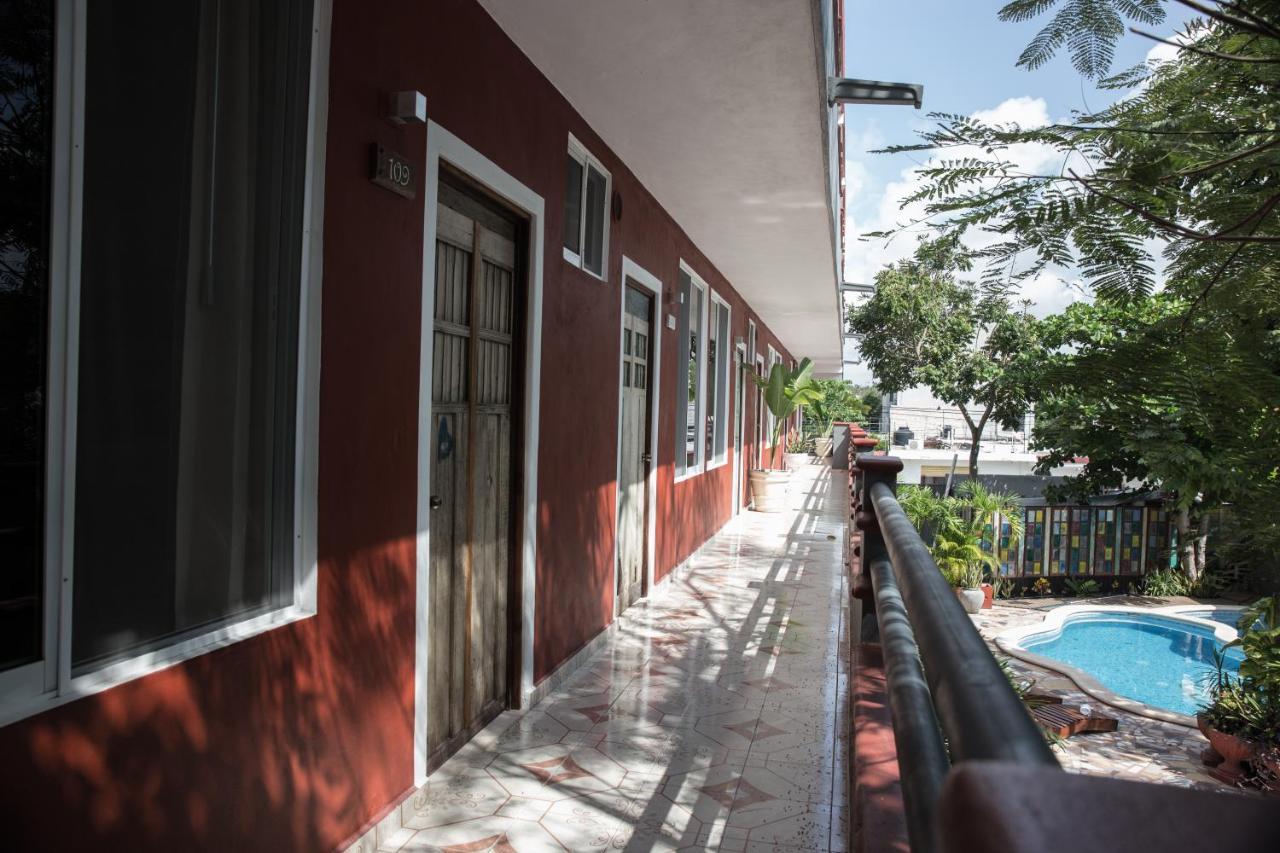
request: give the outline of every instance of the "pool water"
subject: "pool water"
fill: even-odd
[[[1216,672],[1215,652],[1223,646],[1207,628],[1149,614],[1100,613],[1067,617],[1059,631],[1027,637],[1020,645],[1028,651],[1069,664],[1091,675],[1114,693],[1162,709],[1192,715],[1206,699],[1208,686]],[[1238,671],[1241,655],[1238,649],[1228,650],[1224,665],[1231,672]]]

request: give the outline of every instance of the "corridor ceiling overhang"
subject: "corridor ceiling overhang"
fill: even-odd
[[[581,114],[797,357],[813,357],[819,374],[840,375],[842,355],[838,262],[838,166],[835,156],[835,112],[829,108],[827,78],[833,73],[831,3],[813,0],[479,0],[493,18]]]

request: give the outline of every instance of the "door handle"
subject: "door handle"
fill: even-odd
[[[429,509],[434,510],[440,508],[443,502],[441,497],[436,495],[431,495],[429,499]]]
[[[641,461],[646,464],[651,462],[651,454],[648,452],[643,452],[641,455]]]

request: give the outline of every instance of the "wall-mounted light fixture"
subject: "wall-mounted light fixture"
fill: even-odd
[[[923,84],[894,83],[848,78],[829,78],[828,85],[829,105],[844,104],[867,104],[912,106],[916,109],[921,109],[923,97]]]
[[[427,119],[427,99],[423,93],[416,91],[399,91],[387,94],[387,118],[396,125],[417,124],[424,124]]]

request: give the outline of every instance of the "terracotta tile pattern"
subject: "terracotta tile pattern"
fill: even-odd
[[[846,474],[807,464],[793,473],[788,510],[768,515],[744,511],[651,596],[626,610],[616,630],[591,659],[530,710],[505,712],[442,766],[402,808],[405,832],[377,846],[379,851],[452,851],[727,850],[848,851],[847,793],[849,726],[845,592],[840,547]]]

